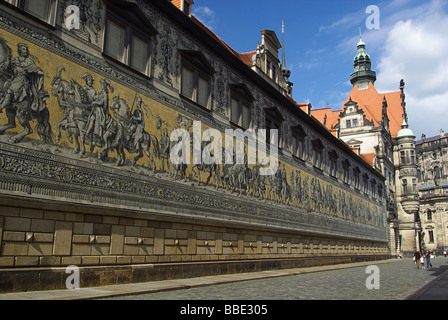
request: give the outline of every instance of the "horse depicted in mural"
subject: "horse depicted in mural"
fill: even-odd
[[[64,67],[58,67],[56,75],[52,81],[52,87],[51,94],[56,97],[57,97],[59,106],[64,112],[63,120],[58,124],[56,134],[56,144],[61,140],[61,130],[65,131],[69,141],[72,142],[74,137],[75,146],[74,153],[78,153],[82,157],[85,153],[85,144],[83,132],[85,131],[87,124],[88,117],[91,112],[93,95],[89,96],[84,88],[79,85],[76,81],[72,80],[69,82],[62,78],[62,71],[66,71]]]
[[[255,165],[252,169],[252,174],[250,179],[249,180],[249,188],[251,191],[251,195],[255,197],[260,197],[264,198],[266,190],[265,181],[265,176],[260,174],[261,167],[259,165]]]
[[[111,117],[106,126],[103,136],[104,146],[98,153],[98,159],[104,159],[109,149],[115,148],[118,156],[117,163],[118,166],[124,165],[126,160],[124,150],[126,149],[130,154],[139,153],[133,160],[133,166],[143,157],[144,152],[151,162],[152,171],[155,173],[156,167],[153,156],[150,151],[152,145],[155,158],[160,158],[160,151],[158,139],[154,135],[150,134],[143,129],[140,138],[136,139],[132,115],[130,113],[129,107],[125,100],[117,96],[113,98],[110,108],[115,113],[115,118]]]
[[[209,184],[211,177],[213,177],[215,182],[216,189],[220,188],[219,187],[220,179],[220,165],[214,161],[209,164],[204,161],[204,159],[201,159],[200,163],[193,163],[192,168],[193,175],[193,179],[197,178],[199,187],[201,184],[201,172],[208,173],[208,176],[206,180],[205,185]],[[205,149],[206,150],[208,142],[203,141],[201,144],[201,150],[198,150],[202,156]],[[213,155],[210,153],[208,158],[212,159]],[[193,141],[193,139],[190,140]]]
[[[24,129],[23,131],[10,138],[10,142],[17,143],[33,132],[30,124],[30,120],[37,119],[36,130],[39,136],[44,142],[53,143],[53,136],[51,126],[49,121],[50,115],[46,105],[46,101],[49,97],[49,93],[44,90],[44,78],[49,75],[35,65],[39,60],[30,53],[27,45],[22,43],[18,44],[18,56],[12,60],[11,50],[4,39],[0,37],[0,92],[1,96],[0,105],[0,114],[5,108],[8,124],[0,126],[0,135],[11,129],[16,128],[16,117]]]

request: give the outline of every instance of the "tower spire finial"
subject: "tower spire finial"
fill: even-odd
[[[284,37],[285,31],[284,24],[284,20],[282,20],[282,63],[283,67],[286,67],[285,64],[286,63],[285,58],[285,52]]]
[[[292,86],[293,86],[292,82],[289,81],[289,77],[291,76],[291,71],[286,67],[285,48],[284,39],[285,29],[284,24],[284,20],[282,20],[282,61],[281,70],[287,84],[287,94],[290,96],[292,96]]]
[[[362,28],[360,23],[359,26],[359,31],[360,37],[360,41],[362,41]]]

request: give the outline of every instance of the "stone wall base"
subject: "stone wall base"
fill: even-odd
[[[131,265],[91,266],[79,267],[80,275],[80,288],[93,287],[167,280],[240,273],[297,268],[360,262],[386,260],[389,256],[346,256],[344,257],[323,257],[288,259],[246,260],[238,261],[187,263],[147,264]],[[0,269],[0,293],[35,291],[66,289],[66,282],[71,273],[66,273],[66,268],[62,267],[52,268],[39,268],[14,268]]]

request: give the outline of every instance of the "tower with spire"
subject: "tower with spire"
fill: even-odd
[[[357,53],[354,59],[354,73],[350,75],[350,80],[352,84],[357,86],[359,90],[367,89],[370,83],[374,84],[376,80],[376,72],[371,70],[371,60],[370,56],[366,51],[366,44],[362,41],[361,27],[360,30],[360,40],[357,45]]]
[[[291,77],[291,72],[286,66],[285,50],[284,37],[285,32],[284,21],[282,21],[282,63],[281,68],[282,74],[286,83],[286,89],[287,95],[291,96],[292,98],[292,90],[293,84],[289,79],[290,75]]]

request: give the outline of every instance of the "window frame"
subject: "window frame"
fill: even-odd
[[[434,238],[435,240],[434,235],[434,231],[432,230],[428,230],[428,236],[429,240],[428,243],[434,243]]]
[[[27,1],[36,1],[34,0],[5,0],[6,2],[19,9],[31,17],[38,20],[39,21],[49,25],[53,27],[55,27],[56,23],[56,19],[59,6],[59,0],[49,0],[49,3],[47,17],[43,19],[35,14],[31,11],[26,9],[26,5]]]
[[[342,167],[343,171],[342,178],[343,183],[348,184],[350,183],[350,166],[351,166],[349,161],[348,160],[344,160],[343,162],[342,160]]]
[[[338,168],[338,161],[339,157],[336,151],[337,150],[332,150],[332,151],[328,153],[329,165],[329,173],[331,177],[337,178]]]
[[[406,178],[404,179],[402,179],[402,191],[403,195],[407,195],[409,194],[408,189],[408,182]]]
[[[361,172],[359,168],[357,167],[356,166],[353,170],[353,185],[355,189],[359,191],[360,189],[360,178]]]
[[[304,161],[305,159],[306,139],[307,135],[305,131],[301,125],[296,125],[298,126],[291,127],[292,136],[291,143],[291,150],[290,150],[293,157],[301,160]]]
[[[179,92],[180,96],[197,105],[209,111],[213,110],[212,109],[212,79],[214,72],[212,68],[205,59],[200,52],[188,51],[180,51],[181,58],[180,71],[180,81]],[[184,85],[185,81],[184,74],[184,69],[188,70],[193,73],[192,80],[192,91],[191,96],[187,95],[184,91]],[[205,105],[199,101],[200,94],[199,92],[200,77],[207,82],[207,101]]]
[[[153,48],[153,38],[157,32],[148,21],[143,21],[139,13],[135,14],[127,11],[126,8],[117,8],[113,7],[108,7],[106,11],[105,23],[102,52],[105,57],[119,63],[127,68],[147,77],[151,77],[151,71]],[[110,43],[110,24],[111,22],[123,29],[124,33],[123,43],[119,45],[123,47],[121,59],[113,55],[113,53],[108,51],[108,46]],[[135,66],[134,65],[133,57],[134,49],[134,37],[138,38],[143,42],[147,44],[147,50],[145,59],[146,57],[146,66],[141,69]]]
[[[324,147],[320,139],[317,139],[312,141],[312,153],[313,151],[312,157],[312,161],[313,167],[319,170],[322,170],[324,161],[323,157],[324,155]]]
[[[271,134],[271,130],[273,129],[277,129],[278,137],[278,148],[281,149],[283,148],[283,139],[281,131],[282,129],[282,125],[284,121],[284,119],[279,110],[275,107],[272,107],[264,109],[265,119],[266,138],[266,142],[268,145],[272,144]],[[269,127],[268,123],[270,123]]]
[[[253,101],[255,100],[244,84],[233,84],[229,85],[230,89],[230,94],[229,121],[234,125],[245,130],[253,128]],[[237,108],[238,120],[236,121],[234,112],[234,108],[233,101],[237,101]],[[245,119],[244,109],[246,105],[249,111],[248,116],[250,120]]]

